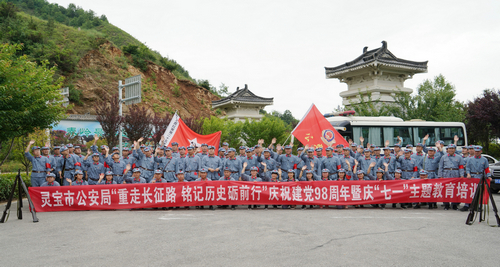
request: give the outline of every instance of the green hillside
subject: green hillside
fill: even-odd
[[[162,56],[158,52],[154,51],[129,34],[108,22],[105,15],[97,17],[91,9],[87,11],[72,4],[66,8],[57,4],[51,4],[44,0],[10,0],[0,2],[0,43],[23,43],[23,49],[20,53],[28,55],[31,59],[38,62],[48,60],[51,65],[58,65],[58,75],[66,76],[66,85],[70,86],[76,66],[81,57],[91,50],[95,49],[108,40],[131,56],[129,58],[123,57],[123,64],[131,64],[143,70],[146,66],[146,61],[151,61],[172,71],[175,76],[179,79],[195,81],[183,67],[173,60]]]

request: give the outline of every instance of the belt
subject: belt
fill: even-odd
[[[194,172],[192,171],[184,171],[187,173]]]
[[[475,175],[483,174],[483,172],[470,172],[470,174],[477,174]]]
[[[31,172],[38,173],[47,173],[44,171],[33,171]]]
[[[330,172],[329,175],[333,175],[337,173],[336,172]]]
[[[425,170],[428,172],[436,172],[436,170]]]
[[[231,171],[231,173],[240,173],[236,171],[235,171]]]
[[[90,178],[89,176],[89,179],[94,181],[98,181],[99,179]]]
[[[408,172],[415,172],[412,170],[403,170],[401,171]]]
[[[74,168],[70,168],[72,169],[64,169],[67,171],[74,170]]]
[[[176,172],[174,171],[170,171],[164,170],[164,172],[168,172],[166,173],[171,172]]]
[[[140,168],[141,168],[148,171],[153,171],[155,170],[145,168],[141,166]]]
[[[118,174],[117,174],[113,174],[113,176],[123,176]]]
[[[444,168],[444,170],[460,170],[457,168]]]

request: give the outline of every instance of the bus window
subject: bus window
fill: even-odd
[[[454,137],[456,134],[459,138],[458,143],[457,141],[457,146],[464,146],[465,144],[463,129],[458,127],[441,127],[440,129],[441,135],[440,139],[444,141],[445,145],[452,144],[454,143]]]
[[[439,140],[440,132],[440,128],[438,127],[414,127],[415,141],[415,145],[418,143],[423,143],[423,139],[428,133],[429,137],[427,141],[426,140],[426,145],[429,146],[434,146],[435,142]]]
[[[361,136],[365,139],[364,146],[369,143],[369,144],[377,146],[383,146],[384,142],[383,140],[382,131],[381,127],[353,127],[353,139],[355,140],[359,140],[360,135]]]
[[[390,144],[391,146],[399,142],[397,140],[398,135],[400,137],[402,141],[401,146],[405,146],[409,144],[413,144],[413,134],[411,130],[413,128],[409,127],[386,127],[388,128],[392,128],[393,130],[393,138],[391,139],[387,138],[387,136],[384,137],[388,140],[390,140]]]

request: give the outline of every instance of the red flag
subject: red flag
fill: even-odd
[[[181,146],[185,146],[186,148],[191,145],[193,146],[200,147],[204,143],[214,146],[216,151],[218,150],[221,136],[221,131],[212,134],[206,135],[202,135],[198,134],[193,131],[179,118],[178,121],[178,126],[175,130],[171,139],[168,145],[171,146],[171,143],[176,142]]]
[[[319,147],[323,148],[323,155],[325,155],[325,151],[326,147],[334,147],[339,144],[345,145],[344,147],[349,146],[348,142],[347,142],[319,111],[314,104],[312,104],[305,116],[302,119],[292,132],[292,133],[302,144],[307,145],[311,147],[317,148]]]

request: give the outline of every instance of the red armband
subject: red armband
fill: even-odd
[[[132,165],[132,169],[136,168],[136,164],[135,163]]]
[[[490,173],[490,169],[488,166],[485,170],[486,175],[487,174]]]
[[[293,169],[297,169],[297,164],[294,164]]]
[[[348,180],[352,179],[351,178],[351,176],[347,175],[346,178]]]
[[[46,163],[45,165],[47,169],[51,169],[51,164],[50,163]]]
[[[418,171],[418,167],[416,165],[413,169],[414,172],[417,172]]]
[[[337,169],[341,169],[341,165],[337,165]]]
[[[459,165],[459,169],[464,169],[464,166],[463,165]]]
[[[106,168],[110,168],[110,167],[105,161],[104,163],[104,167]]]
[[[79,162],[77,162],[73,165],[78,166],[80,166],[81,168],[81,163]]]

